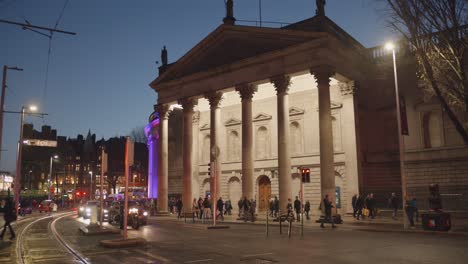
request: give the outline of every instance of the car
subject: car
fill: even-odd
[[[109,212],[108,208],[104,205],[103,212],[103,222],[108,222],[109,220]],[[101,210],[100,203],[98,203],[97,210],[97,220],[100,221],[100,216]]]
[[[52,210],[52,206],[51,206],[53,201],[51,200],[44,200],[39,204],[38,209],[40,213],[45,212],[51,212]]]
[[[94,200],[91,200],[87,201],[85,206],[84,207],[84,211],[82,215],[84,219],[87,219],[91,217],[91,207],[96,206],[98,206],[98,201]]]
[[[128,212],[129,214],[138,212],[138,216],[139,224],[142,225],[146,225],[148,221],[148,215],[149,213],[142,207],[138,201],[128,201]],[[118,224],[120,220],[120,212],[119,210],[120,206],[124,206],[124,201],[114,201],[109,210],[109,222],[110,224],[114,223]]]

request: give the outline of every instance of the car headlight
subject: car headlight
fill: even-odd
[[[143,216],[148,216],[148,212],[144,211],[146,212],[143,212]]]
[[[138,209],[136,208],[132,208],[128,211],[131,213],[138,213]]]
[[[85,209],[82,207],[80,207],[79,210],[82,211]]]
[[[104,213],[108,213],[108,210],[106,209],[103,210]]]
[[[91,212],[91,209],[90,208],[86,208],[86,212],[89,213]]]

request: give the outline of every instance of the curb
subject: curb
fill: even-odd
[[[124,248],[138,246],[146,244],[147,241],[145,239],[139,238],[133,238],[129,239],[125,239],[127,240],[122,239],[112,240],[103,240],[99,241],[99,244],[104,247],[109,248]]]

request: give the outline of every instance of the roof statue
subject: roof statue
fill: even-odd
[[[233,5],[233,0],[225,0],[226,12],[226,16],[223,20],[223,21],[225,24],[234,25],[235,20],[234,16]]]
[[[168,63],[168,57],[167,53],[166,46],[164,46],[161,52],[161,61],[163,66],[167,65]]]
[[[316,14],[318,16],[325,16],[325,8],[326,0],[316,0],[316,7],[317,5]]]

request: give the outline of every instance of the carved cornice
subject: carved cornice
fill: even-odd
[[[342,96],[353,95],[354,95],[357,89],[356,85],[354,81],[350,81],[348,82],[339,82],[339,86]]]
[[[183,108],[183,112],[192,112],[194,107],[197,103],[197,100],[194,98],[183,98],[178,101],[178,102],[182,107]]]
[[[253,122],[265,120],[269,120],[272,119],[272,116],[268,114],[264,113],[260,113],[258,114],[253,118]]]
[[[236,91],[239,92],[240,96],[242,101],[247,100],[252,100],[254,94],[257,90],[257,86],[252,84],[244,83],[242,84],[236,85]]]
[[[154,111],[158,113],[160,119],[164,119],[167,120],[171,111],[169,109],[169,105],[167,104],[156,104],[158,105],[154,105]]]
[[[288,94],[290,83],[291,85],[290,78],[291,77],[284,75],[278,75],[273,77],[272,78],[271,76],[270,81],[274,86],[277,92],[277,95],[286,94]]]
[[[222,95],[224,95],[220,92],[212,91],[214,92],[209,92],[205,94],[205,97],[209,102],[211,108],[215,108],[219,107],[219,105],[222,99]]]
[[[230,126],[239,125],[241,124],[241,120],[240,120],[236,118],[231,118],[225,122],[225,126]]]
[[[305,111],[302,109],[295,107],[291,107],[289,110],[289,115],[292,116],[299,115],[303,115]]]
[[[311,74],[313,74],[316,81],[319,86],[323,85],[324,84],[329,85],[330,79],[332,77],[335,75],[335,69],[331,66],[327,65],[324,65],[320,66],[310,69]]]

